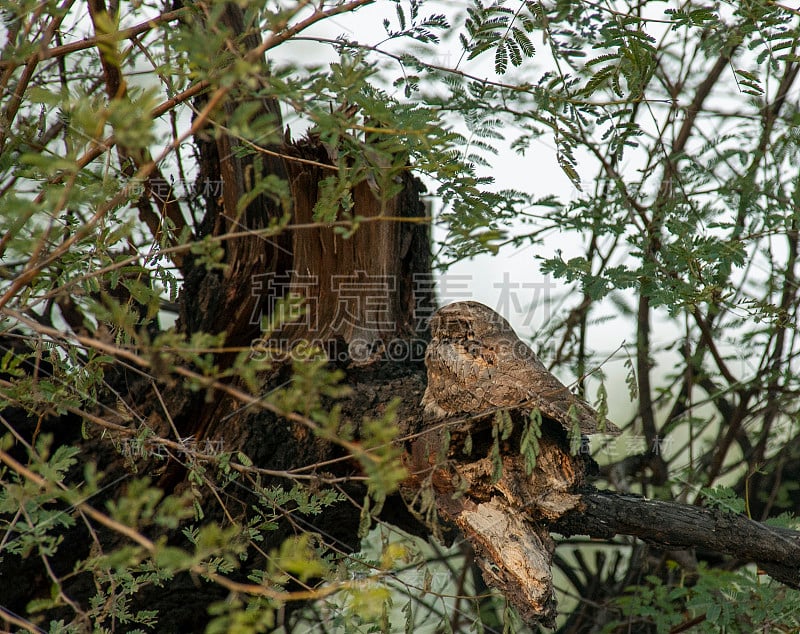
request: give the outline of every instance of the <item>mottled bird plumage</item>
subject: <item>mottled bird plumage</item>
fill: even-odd
[[[538,408],[543,416],[554,419],[568,430],[573,428],[576,418],[582,434],[600,433],[619,434],[618,428],[606,420],[599,430],[599,415],[592,407],[574,394],[549,372],[530,347],[520,340],[507,321],[492,309],[478,302],[468,301],[450,304],[438,310],[430,320],[432,339],[425,353],[428,383],[422,402],[427,417],[437,419],[463,414],[476,413],[498,407],[521,406],[528,409]]]

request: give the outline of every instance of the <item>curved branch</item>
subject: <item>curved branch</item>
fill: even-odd
[[[579,505],[551,524],[550,529],[563,535],[586,534],[597,537],[609,538],[617,534],[631,535],[657,547],[702,548],[729,555],[741,560],[756,563],[776,579],[794,588],[800,588],[800,532],[765,525],[738,514],[672,502],[650,500],[640,496],[616,494],[592,489],[582,492]]]

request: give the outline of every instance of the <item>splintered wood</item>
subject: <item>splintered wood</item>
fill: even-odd
[[[549,524],[577,507],[581,499],[576,490],[584,481],[588,457],[570,455],[565,433],[554,423],[547,421],[543,426],[535,465],[530,474],[526,471],[524,458],[519,452],[519,436],[527,414],[511,410],[515,430],[500,443],[492,433],[493,415],[477,416],[433,429],[414,444],[408,466],[412,476],[405,482],[410,492],[417,487],[430,487],[438,520],[446,527],[457,527],[464,539],[472,545],[486,583],[502,592],[527,622],[553,626],[556,612],[551,568],[554,545],[547,528]],[[471,445],[471,454],[465,455],[464,448]],[[440,445],[449,438],[448,447]],[[492,447],[500,448],[499,455]]]

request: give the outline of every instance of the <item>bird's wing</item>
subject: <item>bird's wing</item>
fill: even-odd
[[[605,433],[616,435],[621,431],[610,421],[601,421],[598,412],[582,399],[575,395],[544,366],[533,351],[527,348],[515,350],[513,359],[501,360],[500,366],[503,370],[502,375],[497,378],[498,386],[506,386],[501,390],[510,394],[515,402],[524,401],[532,408],[538,408],[542,414],[557,421],[567,430],[573,429],[576,422],[583,434]]]
[[[601,422],[598,412],[582,399],[575,395],[554,376],[548,372],[546,375],[539,375],[529,385],[529,390],[531,405],[539,408],[542,414],[558,421],[567,430],[574,428],[576,421],[583,434],[604,433],[618,435],[620,431],[614,424],[606,420]]]

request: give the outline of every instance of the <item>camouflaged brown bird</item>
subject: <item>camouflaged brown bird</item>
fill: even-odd
[[[603,433],[617,435],[621,431],[610,421],[599,422],[599,414],[588,404],[573,393],[549,372],[533,351],[516,334],[507,321],[492,309],[478,302],[469,301],[449,304],[436,312],[430,320],[432,339],[428,346],[425,359],[428,383],[422,401],[426,417],[437,419],[463,414],[477,413],[499,407],[521,406],[527,409],[538,408],[543,416],[552,418],[568,430],[573,429],[576,420],[583,434]]]

